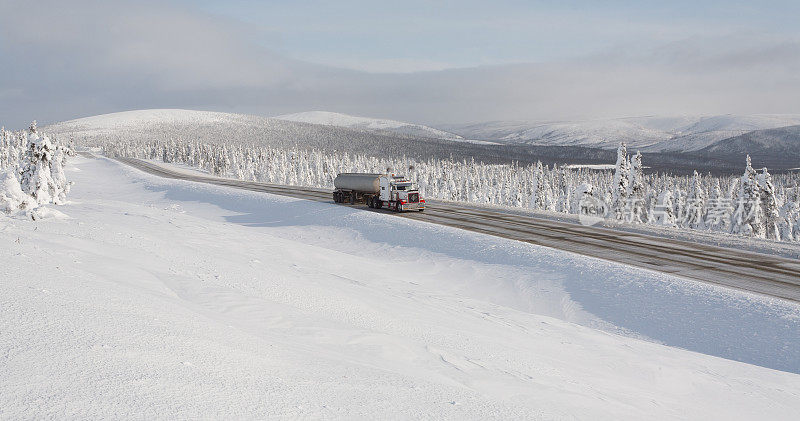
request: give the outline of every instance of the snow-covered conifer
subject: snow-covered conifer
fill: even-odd
[[[732,203],[730,199],[722,190],[719,179],[715,179],[708,202],[707,211],[704,222],[705,226],[712,230],[725,231],[729,229],[731,221],[731,215],[733,210],[731,205]]]
[[[0,173],[0,211],[7,213],[11,213],[20,210],[24,210],[33,206],[35,202],[32,197],[24,193],[17,178],[16,169],[6,169]]]
[[[536,163],[535,178],[531,200],[531,206],[533,209],[542,210],[546,208],[546,186],[544,176],[543,164],[540,161]]]
[[[22,190],[27,194],[33,197],[37,203],[42,204],[51,202],[54,196],[58,193],[56,184],[52,177],[51,166],[55,148],[48,136],[38,133],[35,120],[29,128],[27,134],[27,152],[21,166],[21,176],[20,182]]]
[[[630,175],[631,178],[628,189],[628,200],[630,203],[630,213],[628,221],[633,223],[640,224],[647,220],[645,199],[646,191],[645,182],[642,164],[642,154],[638,151],[631,159],[630,168],[631,166]]]
[[[625,215],[628,202],[627,200],[629,188],[630,174],[625,142],[620,144],[617,150],[617,158],[612,185],[611,209],[615,218],[619,220],[623,219]]]
[[[746,168],[744,173],[739,182],[739,191],[736,200],[734,213],[732,219],[732,233],[749,236],[753,236],[761,238],[765,237],[765,231],[763,210],[761,206],[761,201],[759,188],[756,179],[756,172],[752,167],[750,155],[746,159]]]
[[[695,171],[694,171],[688,196],[686,200],[685,213],[683,220],[685,225],[692,229],[704,228],[704,221],[706,205],[706,194],[701,183],[700,175]]]
[[[673,199],[673,194],[669,189],[659,195],[657,204],[654,210],[656,222],[657,224],[667,226],[675,226],[675,219]]]
[[[772,178],[767,169],[763,168],[762,173],[757,175],[757,181],[759,192],[759,197],[764,217],[763,226],[764,224],[764,235],[769,239],[780,240],[780,232],[779,227],[781,224],[779,207]]]

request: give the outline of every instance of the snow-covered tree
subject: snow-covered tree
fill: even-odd
[[[640,224],[647,220],[646,211],[646,202],[645,197],[646,193],[645,180],[642,164],[642,154],[638,151],[631,159],[630,181],[627,194],[630,205],[628,221],[636,224]]]
[[[796,241],[800,240],[800,202],[787,198],[781,208],[782,224],[780,227],[781,235],[781,239],[787,241]]]
[[[615,218],[619,220],[624,219],[628,202],[627,198],[629,189],[630,173],[628,166],[628,161],[626,147],[625,143],[620,143],[617,152],[617,158],[612,185],[611,209]]]
[[[695,229],[703,228],[706,205],[706,194],[702,185],[700,177],[696,170],[694,171],[689,194],[686,200],[685,213],[683,220],[685,225],[690,228]]]
[[[659,195],[657,204],[654,210],[656,221],[657,224],[667,226],[676,226],[673,201],[673,194],[669,189]]]
[[[767,169],[763,168],[762,173],[757,175],[757,182],[759,193],[760,204],[763,212],[764,219],[763,223],[764,229],[764,235],[769,239],[780,240],[780,234],[781,216],[779,211],[779,207],[772,178]]]
[[[34,202],[33,198],[23,192],[16,174],[16,170],[7,169],[0,172],[0,212],[11,213],[20,210],[24,210],[33,206]]]
[[[56,145],[53,154],[50,167],[50,174],[53,185],[53,189],[51,193],[52,202],[56,204],[63,204],[70,189],[70,184],[67,179],[64,169],[67,159],[67,157],[74,153],[69,146]]]
[[[708,201],[707,211],[704,223],[705,226],[713,230],[722,231],[730,230],[731,217],[733,210],[729,196],[722,191],[719,179],[715,179],[712,191]]]
[[[559,181],[558,195],[559,193],[558,205],[555,211],[563,213],[571,213],[572,197],[572,188],[571,173],[563,165],[559,174]]]
[[[535,178],[531,200],[531,208],[539,210],[545,209],[547,200],[546,197],[546,184],[543,166],[541,161],[537,162],[534,176]]]
[[[22,210],[49,203],[59,204],[63,202],[69,189],[69,184],[64,173],[64,167],[67,157],[74,155],[74,148],[71,144],[65,145],[40,132],[34,120],[26,131],[10,132],[0,128],[0,171],[0,206],[0,210],[7,212]]]
[[[746,159],[746,168],[744,173],[739,182],[739,191],[736,200],[734,213],[732,219],[732,233],[749,236],[764,238],[765,234],[764,216],[761,204],[760,190],[756,178],[756,172],[753,168],[749,154]]]
[[[22,164],[20,182],[23,191],[34,198],[38,204],[50,203],[58,192],[58,187],[52,177],[51,166],[54,154],[56,148],[50,140],[48,136],[38,134],[35,120],[29,127],[27,135],[27,152]]]

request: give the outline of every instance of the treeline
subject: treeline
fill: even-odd
[[[168,163],[180,163],[202,169],[216,175],[277,184],[332,188],[335,176],[341,172],[387,172],[407,175],[418,182],[423,195],[432,198],[481,204],[526,208],[547,212],[573,214],[601,211],[600,216],[634,224],[646,224],[723,232],[746,236],[786,241],[800,241],[800,177],[795,173],[772,175],[765,169],[755,171],[748,159],[742,177],[702,175],[695,172],[693,176],[676,176],[665,173],[645,174],[640,153],[628,157],[624,144],[619,147],[615,169],[601,171],[584,168],[550,167],[546,165],[488,164],[472,160],[420,159],[401,157],[389,159],[343,152],[325,152],[315,149],[281,148],[253,145],[226,145],[174,140],[130,140],[126,142],[107,142],[103,146],[107,155],[161,160]]]

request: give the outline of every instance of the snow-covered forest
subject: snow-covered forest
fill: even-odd
[[[782,241],[800,241],[800,177],[796,173],[772,175],[766,169],[756,170],[749,161],[743,164],[743,176],[717,176],[698,174],[686,177],[660,173],[646,175],[640,153],[629,155],[624,144],[620,145],[615,170],[602,171],[582,168],[550,167],[543,165],[502,165],[477,162],[435,159],[422,160],[402,157],[390,159],[348,153],[324,152],[314,149],[282,148],[254,145],[223,145],[186,141],[152,140],[103,143],[108,156],[158,159],[168,163],[181,163],[219,175],[254,181],[290,185],[333,188],[333,180],[339,172],[389,172],[407,175],[418,182],[424,196],[437,199],[522,208],[551,213],[577,214],[600,211],[602,217],[633,224],[649,224],[699,230],[708,230]]]
[[[65,144],[39,131],[34,121],[27,130],[13,132],[0,128],[0,210],[6,213],[32,209],[45,204],[63,204],[70,187],[64,172],[67,157],[74,155],[74,148],[71,141]]]

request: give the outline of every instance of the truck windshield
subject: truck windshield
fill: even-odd
[[[396,190],[412,190],[413,188],[413,184],[411,183],[399,183],[397,184],[396,185]]]

